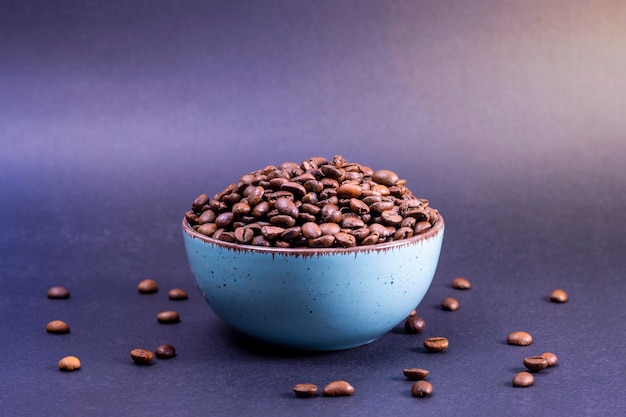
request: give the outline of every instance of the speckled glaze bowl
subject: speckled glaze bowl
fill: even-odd
[[[433,279],[438,262],[444,234],[444,222],[442,216],[426,233],[408,239],[368,246],[324,249],[298,248],[288,249],[248,246],[218,241],[198,233],[183,219],[183,238],[190,267],[200,291],[214,312],[224,321],[244,334],[275,344],[290,348],[320,351],[347,349],[370,343],[402,322],[424,297]]]

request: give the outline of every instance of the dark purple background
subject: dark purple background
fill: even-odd
[[[70,415],[241,416],[620,415],[624,410],[626,291],[626,5],[618,1],[441,2],[419,1],[300,1],[224,2],[158,1],[2,1],[0,8],[0,414],[16,416]],[[305,354],[269,351],[232,332],[216,318],[196,290],[183,251],[180,220],[198,193],[215,193],[245,173],[270,164],[338,154],[376,168],[394,169],[418,196],[426,198],[445,215],[447,226],[440,264],[433,285],[418,310],[429,324],[424,335],[405,335],[399,327],[369,346],[335,353]],[[509,383],[525,357],[548,350],[559,355],[560,364],[537,375],[534,387],[518,390]],[[354,397],[296,399],[290,389],[297,382],[324,383],[345,378],[357,388]],[[177,346],[178,357],[146,367],[134,366],[128,354],[135,347],[153,348],[164,341]],[[412,399],[402,368],[427,367],[435,391],[430,399]],[[448,336],[452,347],[441,355],[426,354],[420,346],[424,336]],[[508,347],[505,335],[514,330],[528,330],[536,339],[531,347]],[[82,358],[83,370],[69,374],[58,372],[56,361],[69,354]],[[183,322],[173,326],[158,325],[154,314],[170,307],[179,311]],[[64,337],[45,333],[45,324],[53,318],[67,321],[73,331]],[[161,283],[159,294],[139,296],[135,285],[148,276]],[[47,300],[46,291],[51,285],[67,285],[73,296],[67,301]],[[561,287],[570,294],[571,301],[560,306],[546,300],[552,289]],[[450,289],[450,281],[457,276],[469,277],[475,288],[465,293]],[[167,289],[185,287],[192,297],[183,303],[167,300]],[[437,307],[445,296],[457,296],[462,308],[452,314]]]

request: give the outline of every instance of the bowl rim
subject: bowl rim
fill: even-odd
[[[405,246],[413,245],[419,242],[428,240],[437,236],[444,228],[444,220],[439,212],[437,221],[426,232],[404,239],[380,243],[372,245],[358,246],[347,248],[336,247],[328,248],[314,248],[306,247],[284,248],[260,246],[248,245],[217,240],[202,234],[193,229],[185,217],[182,220],[182,228],[184,233],[190,237],[215,246],[239,252],[247,252],[272,254],[302,256],[304,257],[337,254],[353,254],[375,252],[383,252]]]

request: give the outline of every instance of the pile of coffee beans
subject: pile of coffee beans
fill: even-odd
[[[294,247],[322,248],[363,246],[404,239],[426,232],[438,221],[439,215],[437,210],[429,206],[428,200],[415,197],[406,186],[406,181],[388,169],[375,170],[337,155],[331,160],[321,157],[310,158],[300,163],[288,162],[275,166],[268,166],[242,176],[238,182],[231,184],[211,198],[206,194],[201,194],[193,201],[191,210],[186,212],[187,222],[198,232],[217,240],[246,245],[287,248]]]

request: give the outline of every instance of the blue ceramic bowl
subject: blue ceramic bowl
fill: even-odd
[[[432,228],[423,234],[407,239],[370,246],[320,249],[302,248],[287,249],[247,246],[219,241],[198,233],[183,220],[183,237],[189,264],[199,289],[216,315],[234,328],[250,336],[285,347],[317,351],[353,348],[373,341],[403,321],[411,310],[419,304],[430,286],[438,263],[444,232],[444,223],[441,215]]]

